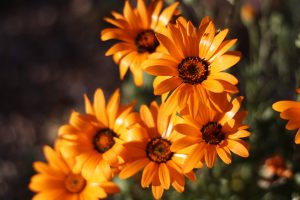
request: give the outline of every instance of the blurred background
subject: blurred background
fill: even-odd
[[[108,97],[118,86],[122,88],[123,101],[128,102],[136,98],[139,103],[147,103],[154,99],[152,95],[152,77],[145,76],[145,85],[141,88],[135,88],[131,76],[127,75],[125,80],[121,82],[117,65],[113,63],[112,58],[103,56],[105,52],[114,42],[101,42],[99,38],[100,31],[109,25],[102,20],[104,16],[110,16],[112,10],[122,12],[123,1],[117,0],[51,0],[33,0],[29,1],[11,0],[0,2],[0,89],[1,93],[0,106],[0,199],[7,200],[31,199],[33,194],[27,189],[30,178],[33,174],[32,161],[43,160],[42,147],[47,144],[52,146],[59,126],[66,123],[72,110],[83,111],[84,105],[82,96],[85,92],[91,97],[97,87],[102,87]],[[297,100],[295,89],[300,86],[300,34],[300,0],[182,0],[180,8],[185,17],[198,24],[203,16],[208,15],[213,18],[218,28],[222,29],[226,27],[230,29],[229,38],[238,38],[238,43],[235,48],[242,52],[243,58],[231,71],[239,80],[240,94],[245,96],[244,108],[249,112],[246,122],[250,125],[252,134],[249,140],[250,146],[250,158],[244,159],[234,156],[233,163],[228,166],[219,161],[213,169],[209,170],[205,168],[197,171],[198,180],[194,183],[187,181],[186,190],[183,194],[178,194],[172,189],[166,192],[163,199],[207,200],[222,199],[236,200],[253,199],[275,200],[300,199],[300,147],[294,144],[295,131],[287,131],[284,127],[286,122],[278,118],[279,114],[272,110],[271,105],[276,101],[284,99]],[[110,199],[152,199],[150,192],[140,188],[138,176],[126,182],[116,179],[122,189],[122,193],[108,198]],[[165,0],[169,5],[173,0]]]

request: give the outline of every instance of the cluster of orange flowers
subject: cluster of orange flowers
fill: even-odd
[[[242,123],[247,111],[239,111],[243,100],[243,96],[237,96],[238,90],[236,86],[238,82],[237,78],[225,71],[236,64],[240,60],[241,54],[237,51],[228,51],[236,43],[236,39],[225,39],[228,33],[228,29],[217,31],[213,21],[208,17],[203,18],[198,28],[181,16],[176,3],[164,8],[162,0],[154,0],[147,6],[144,0],[137,0],[137,5],[134,9],[127,0],[122,13],[112,12],[113,18],[104,19],[116,27],[104,29],[101,34],[101,40],[116,39],[120,41],[107,50],[106,55],[113,55],[113,59],[119,65],[121,80],[129,69],[133,73],[135,85],[139,86],[143,84],[142,76],[144,71],[156,77],[153,83],[154,95],[161,95],[162,103],[152,102],[149,106],[145,105],[140,106],[139,112],[134,112],[134,103],[127,105],[120,105],[120,93],[117,89],[107,102],[101,88],[96,91],[92,102],[85,96],[85,113],[72,112],[69,123],[60,127],[54,150],[49,147],[44,148],[45,154],[48,164],[41,162],[35,162],[34,167],[39,174],[33,176],[29,188],[39,194],[34,196],[34,200],[57,199],[95,199],[104,198],[110,193],[119,192],[117,185],[110,180],[116,175],[125,180],[141,171],[141,186],[145,188],[151,186],[152,192],[155,199],[160,199],[164,191],[172,187],[179,192],[184,192],[185,178],[196,180],[194,169],[203,167],[204,163],[209,168],[213,167],[218,156],[226,165],[232,163],[232,153],[245,157],[249,157],[248,144],[242,139],[249,136],[248,126]]]
[[[225,40],[228,33],[228,29],[217,31],[213,22],[209,17],[203,18],[198,28],[181,16],[178,7],[179,3],[175,3],[163,9],[163,0],[153,0],[147,7],[144,0],[137,0],[137,5],[134,9],[127,0],[122,13],[112,12],[113,17],[104,19],[116,27],[102,30],[101,36],[102,40],[116,39],[120,41],[114,45],[106,52],[107,56],[111,55],[120,68],[120,78],[123,79],[128,69],[132,72],[135,84],[140,87],[143,83],[143,71],[156,76],[153,85],[155,95],[161,95],[162,104],[152,102],[150,106],[142,105],[138,112],[134,112],[134,103],[127,105],[120,105],[120,93],[117,89],[107,103],[102,90],[98,89],[95,93],[93,103],[85,96],[85,115],[74,111],[70,117],[70,122],[60,128],[54,149],[44,146],[44,153],[48,163],[35,162],[34,167],[38,174],[33,176],[29,186],[32,191],[37,192],[33,199],[37,200],[54,199],[101,199],[106,198],[108,194],[119,192],[119,187],[111,180],[116,175],[125,180],[141,171],[141,187],[151,187],[154,199],[160,199],[165,191],[172,185],[177,192],[184,192],[185,177],[192,180],[196,179],[193,169],[202,168],[204,164],[209,168],[213,167],[218,156],[226,165],[232,162],[231,152],[243,157],[249,157],[248,144],[241,138],[249,137],[248,126],[242,123],[247,113],[239,110],[244,97],[240,96],[233,97],[238,93],[237,85],[238,81],[235,77],[225,71],[236,64],[240,59],[241,54],[237,51],[228,51],[238,40]],[[290,101],[280,101],[272,105],[273,109],[281,113],[280,117],[289,121],[285,127],[289,130],[298,129],[294,142],[300,145],[300,102]],[[275,157],[267,160],[265,165],[267,169],[277,176],[288,178],[293,174],[286,168],[281,157]]]

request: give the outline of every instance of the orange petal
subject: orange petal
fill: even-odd
[[[126,21],[122,19],[118,19],[114,20],[116,19],[110,19],[112,18],[105,17],[104,20],[105,21],[119,28],[121,28],[126,29],[124,28],[128,26],[128,25],[127,21]]]
[[[298,119],[300,115],[300,108],[298,107],[291,107],[293,108],[289,108],[283,111],[282,112],[280,115],[281,118],[286,119]]]
[[[109,121],[109,126],[112,130],[114,127],[115,121],[117,113],[119,109],[120,99],[120,91],[121,90],[117,89],[110,98],[110,99],[107,105],[107,113]]]
[[[61,188],[65,187],[64,186],[64,176],[62,179],[58,179],[55,177],[48,176],[47,174],[36,174],[38,175],[34,175],[31,179],[31,182],[29,186],[31,190],[38,192],[41,191],[49,190],[53,190]]]
[[[52,168],[48,164],[38,161],[37,161],[33,163],[33,166],[36,171],[40,173],[48,174],[49,176],[53,176],[57,178],[62,178],[64,177],[64,173],[62,171],[56,170]]]
[[[153,29],[154,30],[157,25],[157,24],[159,17],[160,12],[163,6],[163,1],[152,1],[152,5],[154,6],[154,9],[151,16],[151,29]]]
[[[220,31],[214,38],[210,47],[205,57],[205,60],[209,60],[211,57],[215,52],[218,48],[228,33],[230,31],[227,29],[223,29],[225,30]]]
[[[82,169],[82,173],[83,177],[88,178],[86,179],[90,179],[94,177],[96,173],[96,169],[99,163],[102,159],[102,156],[100,155],[96,155],[99,153],[93,153],[87,160],[84,164]]]
[[[237,51],[232,51],[234,52],[229,52],[221,56],[215,58],[211,64],[211,69],[213,73],[223,71],[231,67],[237,63],[240,59],[241,57],[241,53]]]
[[[227,40],[221,43],[221,44],[215,53],[208,61],[211,62],[216,58],[221,56],[234,45],[237,41],[237,39],[233,39],[231,40]]]
[[[69,121],[70,121],[70,125],[77,129],[77,130],[82,131],[82,130],[89,131],[93,129],[93,127],[90,122],[92,118],[91,116],[85,115],[81,115],[81,114],[74,111],[71,114]],[[71,133],[75,133],[77,132],[73,132]]]
[[[217,147],[216,149],[217,153],[221,159],[224,163],[229,164],[231,163],[231,155],[229,150],[226,150],[224,149],[228,147],[221,148],[223,147]]]
[[[300,127],[300,120],[297,119],[293,120],[295,119],[291,119],[286,125],[286,129],[291,130],[292,130],[296,129]]]
[[[160,95],[164,93],[168,92],[174,89],[179,86],[182,82],[182,79],[178,77],[173,77],[169,79],[167,79],[163,81],[158,85],[156,86],[158,87],[154,88],[154,94],[156,95]]]
[[[185,137],[178,139],[173,142],[171,147],[171,151],[174,152],[176,152],[187,147],[201,142],[203,140],[200,138],[188,137]]]
[[[85,110],[87,114],[89,114],[93,115],[94,113],[94,109],[89,99],[86,94],[84,94],[85,106]]]
[[[141,118],[146,125],[150,128],[154,127],[156,126],[156,122],[155,122],[152,114],[148,107],[144,105],[143,104],[140,108],[140,114]]]
[[[228,135],[228,138],[233,139],[243,138],[246,137],[250,136],[250,132],[245,130],[238,130],[236,133]]]
[[[299,107],[300,109],[300,102],[292,101],[279,101],[275,103],[272,106],[273,109],[279,112],[281,112],[289,108],[294,107]]]
[[[205,58],[208,51],[213,41],[215,34],[215,27],[213,22],[211,20],[205,30],[205,31],[200,40],[199,47],[199,57],[201,58]]]
[[[114,45],[108,50],[106,51],[105,56],[109,56],[114,54],[120,51],[129,50],[129,49],[133,51],[133,49],[134,51],[136,47],[128,43],[122,42],[124,43],[118,43]]]
[[[205,161],[208,168],[212,168],[214,166],[216,158],[216,146],[214,145],[208,145],[210,144],[206,145],[205,154]]]
[[[248,157],[249,155],[248,147],[247,143],[241,140],[233,140],[229,139],[227,140],[228,144],[229,145],[227,145],[230,150],[231,151],[236,154],[242,157]]]
[[[144,71],[152,75],[161,76],[178,76],[178,72],[177,67],[178,64],[173,61],[165,59],[153,59],[146,61],[143,64]]]
[[[48,190],[41,192],[40,192],[37,194],[33,196],[32,200],[39,200],[56,199],[61,199],[61,197],[65,192],[65,190],[63,189],[60,189],[56,190]]]
[[[179,4],[179,2],[176,2],[174,3],[168,7],[164,9],[160,16],[159,15],[158,25],[156,26],[164,26],[168,25],[168,24],[174,13],[176,9]]]
[[[156,35],[161,44],[168,50],[169,54],[173,56],[176,60],[176,61],[181,62],[181,60],[185,57],[182,53],[182,52],[178,50],[176,44],[173,43],[167,36],[157,33]]]
[[[188,136],[194,137],[196,137],[192,139],[195,139],[201,137],[201,133],[199,128],[196,128],[187,124],[178,124],[174,126],[174,129],[180,133]]]
[[[124,16],[125,17],[127,21],[133,29],[138,29],[141,25],[139,24],[140,20],[139,21],[135,14],[135,13],[129,2],[130,1],[125,1],[125,5],[123,10]]]
[[[174,189],[178,192],[180,192],[180,193],[184,191],[184,185],[181,185],[176,182],[173,182],[172,185]]]
[[[52,148],[48,146],[44,146],[44,149],[43,147],[45,157],[48,162],[50,166],[65,173],[66,174],[70,172],[70,170],[69,168],[60,155],[61,154],[56,153]]]
[[[159,166],[158,172],[160,181],[162,185],[164,188],[165,189],[169,189],[170,185],[170,173],[168,168],[165,163],[161,163]]]
[[[238,83],[238,79],[234,76],[228,73],[224,72],[217,72],[219,73],[214,73],[210,74],[208,78],[211,79],[223,80],[232,84],[235,85]]]
[[[166,103],[166,107],[165,108],[167,113],[166,113],[167,115],[172,113],[176,111],[178,111],[178,94],[180,93],[180,89],[181,85],[175,89],[170,95],[165,102]]]
[[[158,171],[158,164],[154,162],[151,162],[144,168],[141,181],[141,186],[144,187],[144,188],[149,186],[152,181],[152,180],[154,176],[156,174],[154,173]]]
[[[120,60],[119,66],[120,74],[120,79],[123,80],[125,75],[128,70],[128,69],[131,65],[133,61],[136,57],[137,56],[137,52],[135,51],[129,51],[128,53],[123,51],[121,51],[125,54],[124,55]]]
[[[145,29],[149,28],[149,19],[150,21],[146,6],[144,0],[138,0],[137,3],[137,10],[140,16],[143,23],[143,28]]]
[[[99,183],[99,186],[104,189],[107,193],[116,193],[120,192],[120,189],[118,185],[113,182],[107,182],[109,181],[105,182],[107,181]]]
[[[116,39],[128,42],[132,42],[134,40],[132,36],[125,30],[117,28],[105,28],[101,33],[101,40],[104,41],[112,39]]]
[[[164,190],[165,189],[161,186],[153,186],[152,184],[152,193],[154,197],[154,198],[158,200],[159,198],[160,200],[163,194]]]
[[[119,176],[121,179],[125,179],[130,177],[135,174],[148,164],[150,162],[148,158],[142,158],[144,159],[140,159],[130,163],[128,163],[128,165],[124,167],[122,171],[120,172]]]
[[[183,172],[186,173],[190,172],[194,168],[195,168],[200,160],[202,160],[202,159],[204,155],[204,151],[206,151],[202,148],[206,145],[204,143],[200,143],[200,144],[195,146],[190,155],[188,155],[183,166]]]
[[[97,89],[94,95],[94,106],[95,112],[97,119],[101,122],[106,126],[108,126],[108,119],[106,113],[106,103],[104,95],[102,90],[100,89],[101,88]]]
[[[204,80],[202,83],[203,87],[212,92],[219,93],[223,92],[224,90],[223,86],[222,85],[219,81],[211,79],[206,79],[208,80]]]

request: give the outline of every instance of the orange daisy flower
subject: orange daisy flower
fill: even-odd
[[[163,53],[152,55],[148,60],[143,63],[144,70],[148,73],[156,76],[154,83],[154,94],[167,96],[171,93],[167,100],[170,106],[169,110],[173,110],[178,107],[182,109],[184,108],[188,99],[194,103],[198,98],[202,100],[218,110],[225,111],[229,110],[228,104],[222,104],[227,100],[226,93],[238,93],[235,85],[239,82],[234,76],[224,71],[234,65],[240,60],[241,54],[237,51],[226,52],[236,43],[237,39],[223,41],[228,33],[228,29],[217,32],[214,24],[209,17],[205,17],[202,21],[198,29],[195,29],[192,23],[182,18],[177,19],[175,24],[169,24],[167,29],[163,34],[157,33],[157,37],[160,43],[167,50]]]
[[[135,141],[124,144],[126,150],[124,158],[127,164],[120,173],[119,176],[124,179],[132,176],[143,169],[141,184],[144,188],[152,184],[152,192],[155,199],[160,199],[163,194],[164,189],[169,189],[171,184],[178,192],[182,192],[184,189],[184,175],[182,172],[182,164],[185,158],[185,154],[181,154],[176,151],[171,151],[170,148],[172,144],[176,139],[172,133],[173,129],[172,120],[173,116],[164,114],[164,105],[158,106],[156,102],[152,102],[149,108],[143,104],[140,109],[140,114],[142,121],[141,126],[137,126],[132,130],[131,135],[135,137]],[[194,173],[187,174],[191,179],[195,179]]]
[[[105,55],[108,56],[113,55],[114,61],[119,64],[120,74],[120,78],[123,79],[128,69],[133,73],[135,84],[140,87],[143,83],[141,62],[149,58],[147,57],[154,52],[159,51],[159,42],[156,37],[156,33],[161,32],[169,22],[177,11],[176,8],[179,3],[175,3],[162,11],[163,4],[163,0],[152,0],[149,6],[147,8],[144,0],[137,0],[137,7],[134,9],[127,0],[126,0],[123,12],[123,14],[112,12],[114,19],[110,18],[104,18],[104,20],[117,27],[115,28],[106,28],[101,33],[101,39],[104,40],[116,39],[121,41],[110,48]]]
[[[32,177],[29,186],[30,190],[38,193],[33,197],[33,200],[42,200],[57,199],[72,200],[76,199],[81,200],[90,200],[103,199],[107,197],[109,193],[115,193],[119,192],[119,187],[114,183],[109,181],[97,182],[93,182],[86,179],[81,176],[80,172],[72,170],[74,163],[74,159],[64,159],[59,152],[54,150],[48,146],[44,146],[44,152],[45,156],[48,163],[40,162],[34,162],[33,167],[39,173]]]
[[[101,89],[97,89],[94,96],[94,103],[92,105],[89,99],[85,95],[85,106],[86,114],[81,114],[77,112],[73,112],[71,115],[69,124],[63,126],[59,129],[60,149],[64,156],[69,157],[76,157],[76,168],[82,169],[82,175],[86,178],[90,179],[93,178],[97,180],[103,176],[108,180],[112,178],[113,172],[112,170],[117,168],[122,161],[121,157],[119,155],[123,148],[120,142],[116,143],[116,140],[123,140],[127,132],[127,128],[136,122],[138,114],[132,112],[133,108],[133,104],[128,106],[120,106],[120,95],[119,90],[116,90],[106,105],[105,98]]]
[[[188,147],[190,148],[190,152],[183,166],[183,172],[190,172],[200,161],[204,160],[208,168],[212,168],[218,155],[224,163],[229,164],[231,163],[231,152],[243,157],[248,157],[249,155],[247,143],[241,139],[250,135],[251,134],[246,130],[249,126],[241,124],[247,113],[245,111],[241,112],[238,112],[243,98],[239,97],[232,101],[233,106],[231,110],[225,113],[223,113],[213,110],[202,104],[198,106],[194,113],[190,113],[188,110],[184,110],[182,114],[183,122],[175,125],[174,129],[186,137],[176,140],[172,145],[170,150],[175,151]]]
[[[272,107],[274,110],[280,112],[280,116],[282,119],[289,120],[287,124],[286,125],[286,129],[291,130],[293,130],[298,129],[297,133],[295,137],[295,142],[296,144],[300,144],[300,118],[299,120],[300,112],[300,102],[293,101],[289,101],[285,100],[287,101],[279,101],[273,104]],[[300,94],[300,88],[298,88],[297,91],[298,94]]]

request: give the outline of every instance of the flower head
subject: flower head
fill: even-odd
[[[197,99],[201,99],[209,105],[222,111],[229,110],[228,104],[222,102],[227,100],[226,93],[238,93],[235,85],[239,82],[234,76],[224,71],[237,63],[240,59],[241,54],[237,51],[227,51],[236,43],[237,39],[228,40],[224,40],[228,33],[228,29],[217,32],[214,24],[209,17],[205,17],[202,21],[198,29],[195,29],[192,23],[182,18],[177,19],[175,24],[169,24],[166,31],[161,34],[157,32],[157,37],[160,43],[167,51],[151,55],[149,59],[142,64],[147,73],[157,76],[154,82],[154,94],[167,96],[171,94],[167,100],[169,102],[170,110],[174,110],[178,105],[181,110],[185,107],[187,101],[194,101]]]
[[[173,130],[172,120],[174,116],[170,115],[165,115],[164,109],[164,105],[158,106],[154,101],[149,108],[145,105],[141,106],[140,113],[142,121],[140,124],[142,126],[136,126],[135,130],[130,133],[128,137],[134,137],[136,141],[129,142],[123,145],[127,148],[126,149],[124,158],[127,164],[120,173],[120,178],[127,178],[137,173],[138,171],[143,170],[141,182],[142,187],[149,187],[150,183],[152,186],[152,192],[155,199],[160,199],[163,193],[164,189],[169,189],[171,184],[177,191],[182,192],[184,189],[184,175],[182,172],[182,164],[186,156],[178,151],[172,151],[170,148],[172,144],[177,138],[176,136],[172,134]],[[192,179],[194,179],[194,174],[192,173],[186,174]]]
[[[115,183],[108,181],[99,181],[93,182],[83,177],[80,173],[80,171],[73,171],[74,159],[66,159],[58,152],[47,146],[44,146],[44,152],[45,156],[48,163],[40,162],[34,162],[33,166],[38,173],[32,177],[29,186],[31,190],[38,193],[33,197],[34,200],[55,199],[62,199],[66,200],[81,199],[91,200],[98,199],[103,199],[107,197],[108,193],[114,193],[119,192],[119,187]]]
[[[272,107],[275,110],[279,112],[280,112],[280,117],[283,119],[288,120],[288,122],[286,125],[286,129],[291,130],[293,130],[298,129],[297,133],[295,137],[295,142],[296,144],[300,144],[300,118],[299,120],[300,114],[300,102],[293,101],[289,101],[285,100],[287,101],[279,101],[273,104]],[[300,92],[300,88],[296,90],[299,95]]]
[[[251,134],[246,130],[248,126],[242,124],[242,121],[246,115],[246,112],[238,112],[242,99],[240,96],[232,101],[233,106],[231,110],[225,113],[222,113],[212,109],[204,105],[199,105],[197,109],[192,113],[188,110],[184,110],[182,115],[183,121],[175,125],[174,129],[185,136],[177,140],[172,144],[171,149],[173,151],[177,151],[185,148],[189,148],[189,154],[184,164],[183,172],[188,172],[195,168],[198,163],[203,160],[209,168],[213,167],[217,156],[218,155],[224,163],[228,164],[231,163],[231,152],[243,157],[248,157],[249,155],[247,143],[240,138],[248,137]]]
[[[123,14],[112,12],[114,19],[110,18],[106,18],[104,20],[117,27],[104,29],[101,33],[101,39],[103,40],[116,39],[121,41],[110,48],[106,53],[107,56],[113,55],[114,61],[119,64],[120,74],[120,78],[123,79],[129,67],[134,76],[135,85],[141,86],[143,82],[142,75],[143,71],[142,70],[141,63],[148,58],[149,55],[160,50],[160,44],[156,37],[156,33],[161,32],[169,22],[177,11],[178,2],[162,10],[163,4],[163,0],[152,0],[149,6],[147,8],[144,0],[137,0],[137,8],[133,8],[127,0],[125,2]]]
[[[260,178],[258,182],[259,186],[263,188],[269,189],[269,188],[281,185],[287,182],[287,180],[292,178],[293,174],[293,173],[291,169],[287,164],[286,160],[280,155],[273,155],[275,156],[269,157],[265,160],[263,165],[260,166],[259,172]]]
[[[117,169],[122,162],[122,159],[119,155],[123,148],[122,144],[115,141],[120,140],[122,141],[127,133],[127,128],[136,122],[136,115],[138,114],[132,112],[133,108],[133,104],[128,106],[120,106],[120,94],[118,90],[114,93],[106,106],[105,98],[101,89],[99,89],[95,92],[93,106],[89,100],[85,95],[85,100],[86,114],[81,114],[77,112],[73,112],[71,115],[69,124],[62,126],[59,131],[59,135],[60,141],[59,145],[64,157],[76,157],[76,167],[83,170],[82,171],[83,176],[87,178],[94,178],[98,181],[98,177],[105,177],[107,180],[111,178],[115,169]]]

